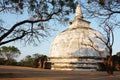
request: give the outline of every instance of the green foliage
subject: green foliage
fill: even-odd
[[[36,58],[35,59],[39,57],[43,56],[45,55],[41,54],[36,53],[32,55],[34,57],[32,58]]]
[[[12,60],[10,61],[14,60],[14,58],[18,57],[21,53],[18,48],[17,48],[13,46],[7,46],[9,47],[5,46],[2,46],[0,50],[1,56],[8,61]]]
[[[120,56],[120,52],[117,52],[116,55],[119,56]]]
[[[33,67],[34,63],[34,59],[32,57],[26,56],[26,58],[20,61],[19,64],[20,66]]]
[[[17,61],[14,59],[10,60],[9,61],[7,60],[4,61],[4,65],[10,65],[17,66]]]
[[[5,59],[4,58],[0,58],[0,65],[4,65],[5,63]]]
[[[1,56],[0,61],[0,65],[17,65],[17,62],[14,58],[18,57],[21,53],[20,53],[19,49],[14,46],[7,46],[9,47],[5,46],[2,46],[0,49],[0,58]]]
[[[37,54],[33,54],[31,57],[31,55],[27,55],[24,59],[19,62],[18,63],[19,67],[20,66],[33,67],[37,66],[36,65],[36,64],[35,60],[41,56],[45,56],[42,54],[35,53]]]
[[[10,65],[17,66],[18,65],[16,60],[15,59],[9,60],[4,59],[6,58],[0,58],[0,65]]]

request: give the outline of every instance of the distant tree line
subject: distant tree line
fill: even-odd
[[[27,55],[25,58],[18,62],[18,65],[21,66],[31,67],[38,68],[44,68],[45,62],[47,62],[47,56],[46,55],[35,53],[37,54],[33,54],[31,57],[31,55]]]
[[[45,55],[36,53],[32,55],[28,55],[23,59],[18,62],[17,61],[15,58],[19,57],[19,56],[21,53],[19,49],[17,47],[13,46],[2,46],[0,49],[0,65],[6,65],[21,66],[32,67],[39,68],[37,67],[43,68],[44,66],[44,61],[47,61],[47,56]]]

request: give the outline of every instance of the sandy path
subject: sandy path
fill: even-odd
[[[98,72],[96,71],[92,72],[74,71],[59,71],[47,70],[43,70],[32,68],[24,67],[8,66],[1,66],[0,64],[0,80],[120,80],[120,72],[115,72],[114,74],[116,75],[112,77],[108,77],[106,73],[107,72]]]

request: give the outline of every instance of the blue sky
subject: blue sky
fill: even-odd
[[[55,29],[58,31],[55,31],[51,32],[51,35],[53,35],[49,37],[45,40],[40,43],[38,43],[38,46],[28,45],[26,45],[26,46],[19,41],[9,43],[4,46],[15,46],[20,50],[22,54],[21,53],[20,57],[16,58],[19,60],[22,59],[27,55],[31,55],[37,53],[41,54],[45,54],[45,55],[49,56],[49,52],[51,43],[54,39],[56,35],[60,33],[62,31],[66,29],[67,29],[69,24],[68,25],[64,26],[66,25],[57,25],[57,28],[56,25],[51,25],[54,27],[51,27]],[[9,26],[9,25],[11,26],[18,21],[22,20],[26,18],[27,18],[29,17],[25,14],[24,16],[20,15],[14,16],[16,15],[6,14],[8,15],[4,14],[2,15],[0,15],[0,17],[4,19],[7,23],[6,25]],[[116,29],[114,32],[115,36],[115,41],[113,47],[113,54],[116,54],[116,52],[120,52],[120,47],[119,49],[120,43],[120,39],[119,34],[120,36],[120,31],[119,31],[120,29]],[[100,31],[100,28],[98,28],[97,20],[93,19],[88,20],[91,22],[90,27]],[[74,16],[73,14],[72,16],[70,16],[73,21]]]

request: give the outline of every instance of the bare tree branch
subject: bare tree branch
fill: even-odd
[[[10,42],[13,41],[23,38],[26,34],[24,31],[21,36],[16,37],[6,41],[0,42],[0,45],[2,45]]]

